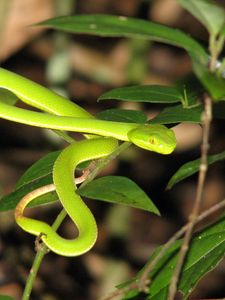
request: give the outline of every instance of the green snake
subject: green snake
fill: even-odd
[[[155,125],[107,121],[96,119],[84,109],[67,99],[30,80],[4,69],[0,67],[0,87],[8,90],[15,94],[18,98],[27,104],[43,111],[39,112],[29,110],[10,105],[0,101],[0,117],[7,120],[33,126],[63,131],[68,131],[77,132],[88,135],[86,139],[72,144],[63,150],[55,162],[53,170],[53,182],[54,184],[40,188],[26,195],[18,204],[15,211],[16,222],[26,231],[37,236],[40,236],[42,240],[53,252],[66,256],[75,256],[80,255],[88,251],[95,243],[97,236],[97,228],[95,220],[90,210],[76,192],[76,183],[74,183],[74,172],[78,164],[84,161],[101,158],[109,155],[118,147],[118,141],[128,141],[144,149],[163,154],[169,154],[176,148],[176,139],[173,131],[162,125]],[[78,236],[73,239],[66,239],[62,237],[56,232],[45,222],[29,218],[23,215],[24,210],[29,203],[36,197],[55,189],[62,204],[68,214],[77,227],[79,232]]]

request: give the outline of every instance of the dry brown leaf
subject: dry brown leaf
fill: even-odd
[[[176,149],[177,152],[181,152],[186,151],[200,145],[202,137],[202,128],[197,124],[183,123],[176,126],[172,129],[174,130],[178,141]]]
[[[40,21],[53,17],[54,11],[54,0],[15,0],[11,1],[9,0],[7,7],[4,1],[0,5],[0,12],[2,16],[5,12],[4,19],[4,25],[0,27],[4,28],[1,34],[0,61],[3,61],[22,47],[29,41],[45,29],[41,28],[29,26]]]
[[[156,0],[158,1],[154,1],[150,11],[150,16],[151,20],[168,25],[172,25],[176,22],[180,15],[182,11],[182,7],[178,4],[176,0]]]

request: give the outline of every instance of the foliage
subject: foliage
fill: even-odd
[[[190,247],[183,269],[181,279],[179,285],[179,289],[182,293],[185,300],[189,296],[199,279],[214,268],[221,260],[224,256],[225,248],[225,215],[219,221],[212,225],[197,233],[192,240]],[[180,239],[172,246],[158,263],[151,274],[152,282],[149,291],[143,299],[154,299],[167,300],[167,290],[177,259],[179,249],[182,241]],[[137,290],[133,290],[132,292],[128,292],[124,299],[134,299],[140,292]],[[150,258],[151,261],[160,249],[160,248],[157,248]],[[119,287],[123,287],[127,284],[125,284]]]
[[[225,109],[217,108],[217,104],[222,105],[225,98],[225,87],[224,70],[218,70],[223,64],[218,62],[219,67],[212,65],[212,61],[217,61],[224,44],[225,32],[225,10],[212,1],[200,0],[178,0],[178,2],[202,23],[209,32],[209,52],[197,41],[182,31],[162,25],[139,19],[106,15],[82,15],[54,18],[35,25],[43,26],[76,34],[88,34],[106,37],[121,37],[142,39],[165,43],[182,48],[188,53],[192,61],[195,77],[200,83],[202,90],[211,95],[214,102],[214,118],[225,119]],[[156,124],[167,124],[172,125],[185,122],[202,124],[202,118],[203,106],[198,97],[202,92],[186,89],[180,86],[138,85],[136,86],[118,88],[107,92],[99,97],[99,101],[115,100],[157,104],[162,106],[162,111],[154,118],[149,121],[143,112],[130,110],[110,109],[98,114],[98,118],[106,120]],[[196,234],[192,241],[180,280],[179,289],[184,295],[185,300],[197,283],[199,279],[216,266],[223,257],[225,252],[225,224],[223,218]],[[128,205],[158,214],[160,213],[149,197],[132,181],[124,177],[106,176],[92,181],[85,187],[79,190],[80,195],[93,199]],[[18,182],[15,191],[0,200],[0,211],[13,209],[21,198],[29,192],[39,187],[52,182],[52,170],[54,163],[60,152],[56,151],[48,154],[28,169]],[[148,293],[141,299],[167,299],[167,290],[177,258],[177,253],[182,241],[177,241],[166,253],[150,274],[152,281]],[[170,179],[167,188],[171,188],[179,182],[199,171],[199,159],[185,163]],[[34,201],[35,206],[57,200],[54,192]],[[224,159],[225,155],[223,151],[208,157],[208,164],[213,164]],[[138,299],[139,291],[134,289],[127,293],[124,299]],[[14,105],[16,101],[15,96],[8,94],[10,104]],[[0,94],[1,98],[5,97],[3,89]],[[151,261],[159,249],[150,257]],[[126,286],[126,283],[119,286],[119,288]]]

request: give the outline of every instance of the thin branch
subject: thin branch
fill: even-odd
[[[40,247],[40,243],[34,260],[32,267],[31,267],[29,275],[26,282],[25,288],[23,293],[22,300],[29,300],[30,298],[30,296],[37,273],[40,267],[42,261],[44,257],[48,252],[48,249],[46,245],[41,243],[42,247]],[[65,210],[62,210],[57,217],[52,226],[52,228],[56,231],[66,216],[67,214]]]
[[[66,133],[66,132],[58,130],[50,130],[53,132],[69,144],[74,144],[76,141],[77,143],[77,141]]]
[[[138,284],[136,282],[132,282],[132,283],[127,286],[126,286],[123,288],[118,289],[114,291],[103,299],[101,300],[111,300],[118,297],[119,296],[121,296],[130,291],[138,288]]]
[[[209,64],[209,70],[213,73],[216,71],[217,67],[217,61],[220,54],[224,46],[224,43],[225,39],[223,35],[222,34],[218,37],[214,35],[210,35],[209,44],[209,49],[211,56]]]
[[[209,145],[209,138],[210,126],[212,118],[212,105],[210,97],[206,95],[205,99],[205,108],[203,114],[203,137],[201,151],[201,155],[199,172],[197,188],[196,196],[193,209],[191,215],[189,216],[189,220],[183,241],[178,258],[178,261],[170,283],[168,300],[174,300],[180,275],[188,249],[189,249],[189,245],[194,227],[200,211],[203,200],[203,191],[208,165],[207,157],[208,153]]]
[[[186,224],[169,239],[166,244],[163,245],[157,255],[151,260],[146,264],[139,278],[135,283],[133,282],[129,285],[123,288],[116,290],[105,298],[102,300],[111,300],[117,297],[126,293],[127,292],[137,288],[141,291],[147,291],[147,287],[146,282],[150,283],[149,276],[150,272],[151,272],[159,261],[176,240],[180,238],[185,232],[187,230],[188,224]],[[198,217],[195,222],[195,225],[206,219],[208,217],[214,213],[224,208],[225,208],[225,199],[223,199],[223,200],[205,211],[200,215]]]
[[[209,45],[209,49],[211,56],[209,64],[209,69],[212,73],[215,72],[216,66],[217,56],[218,58],[216,43],[216,37],[214,35],[210,35]]]
[[[129,147],[130,147],[131,143],[127,142],[123,142],[120,146],[117,147],[115,151],[114,151],[109,155],[103,159],[99,160],[96,164],[94,170],[88,175],[86,179],[79,188],[83,188],[85,186],[94,179],[105,166],[108,165],[109,162],[115,159],[118,155]]]

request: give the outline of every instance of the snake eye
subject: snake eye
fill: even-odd
[[[152,138],[149,140],[150,144],[155,145],[156,143],[155,144],[155,140],[156,139]]]

